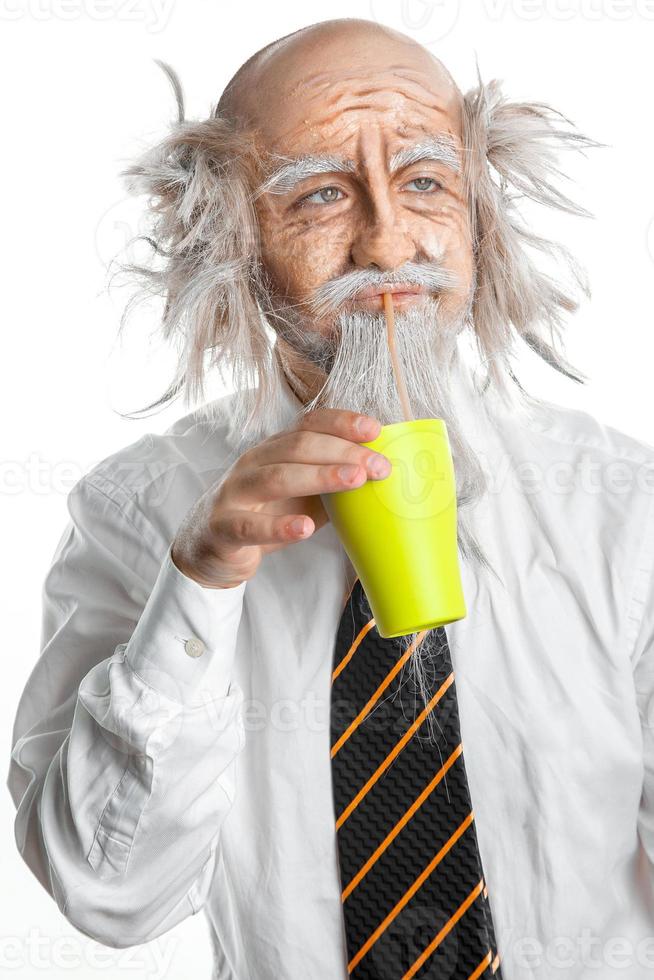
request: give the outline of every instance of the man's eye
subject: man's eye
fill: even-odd
[[[299,205],[310,203],[319,204],[328,204],[340,199],[337,195],[343,195],[339,188],[331,186],[320,188],[320,189],[300,199]]]
[[[429,177],[419,177],[409,182],[408,187],[412,184],[416,186],[415,190],[419,192],[441,189],[442,185],[436,179]]]

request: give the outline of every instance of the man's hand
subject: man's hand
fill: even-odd
[[[306,415],[293,427],[276,434],[248,450],[230,468],[217,485],[210,487],[189,511],[179,528],[173,543],[171,555],[176,566],[184,573],[206,587],[229,588],[253,577],[264,554],[304,539],[329,520],[318,495],[358,487],[369,478],[380,479],[390,475],[391,463],[383,456],[357,443],[376,439],[382,426],[378,420],[351,411],[321,408]]]

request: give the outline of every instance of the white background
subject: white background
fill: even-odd
[[[0,0],[0,71],[2,75],[2,346],[0,497],[3,555],[0,571],[2,610],[2,751],[7,767],[16,702],[39,651],[41,583],[67,519],[66,496],[74,482],[97,461],[148,431],[161,431],[188,409],[180,402],[150,419],[130,420],[118,416],[153,401],[168,382],[172,361],[153,336],[154,319],[135,315],[122,346],[115,339],[125,291],[107,292],[107,263],[139,228],[139,202],[128,202],[117,172],[143,147],[162,134],[174,114],[172,92],[154,57],[168,61],[181,73],[190,118],[207,116],[229,77],[250,54],[271,40],[311,22],[339,16],[372,17],[415,37],[443,59],[464,91],[475,83],[477,58],[483,80],[500,77],[512,98],[548,102],[571,118],[582,131],[609,146],[563,162],[577,183],[567,189],[597,216],[594,221],[564,217],[546,223],[578,255],[589,271],[594,295],[569,326],[568,357],[591,379],[583,389],[526,359],[522,378],[538,394],[582,409],[650,443],[654,443],[652,401],[654,218],[654,0],[418,0],[317,0],[310,5],[284,0],[222,4],[208,0]],[[6,789],[0,796],[0,846],[3,852],[0,933],[0,973],[19,978],[105,977],[149,980],[210,977],[210,955],[201,914],[154,943],[127,951],[100,947],[69,925],[17,855],[13,840],[13,808]]]

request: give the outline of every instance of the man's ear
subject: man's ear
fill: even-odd
[[[566,262],[578,287],[588,296],[586,277],[565,247],[540,237],[522,223],[515,203],[522,198],[579,216],[591,216],[556,187],[556,180],[565,176],[559,168],[558,154],[564,149],[583,149],[601,145],[577,132],[567,118],[543,103],[510,102],[504,97],[498,80],[480,82],[464,96],[464,165],[476,264],[476,291],[472,310],[477,341],[488,363],[489,375],[499,381],[502,363],[506,369],[516,334],[555,369],[581,382],[584,377],[567,363],[560,350],[563,315],[574,311],[579,304],[549,276],[539,270],[528,252],[533,249]]]

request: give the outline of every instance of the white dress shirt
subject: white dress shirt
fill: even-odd
[[[111,947],[126,947],[152,940],[202,909],[215,937],[215,980],[345,980],[347,973],[331,784],[328,713],[334,640],[352,568],[330,522],[307,539],[265,556],[254,578],[230,590],[205,589],[175,568],[169,545],[189,507],[234,461],[226,431],[230,395],[215,403],[224,420],[215,431],[194,411],[160,434],[146,435],[100,462],[78,482],[67,498],[70,517],[44,584],[42,648],[17,710],[9,784],[17,809],[15,832],[22,856],[71,924]],[[465,760],[504,979],[654,977],[654,594],[654,512],[652,504],[654,449],[579,412],[553,405],[530,420],[506,410],[491,426],[476,405],[464,370],[460,382],[492,488],[476,510],[478,536],[499,577],[461,561],[468,617],[446,627],[455,672]],[[301,403],[286,385],[284,417],[272,421],[270,432],[287,427]]]

